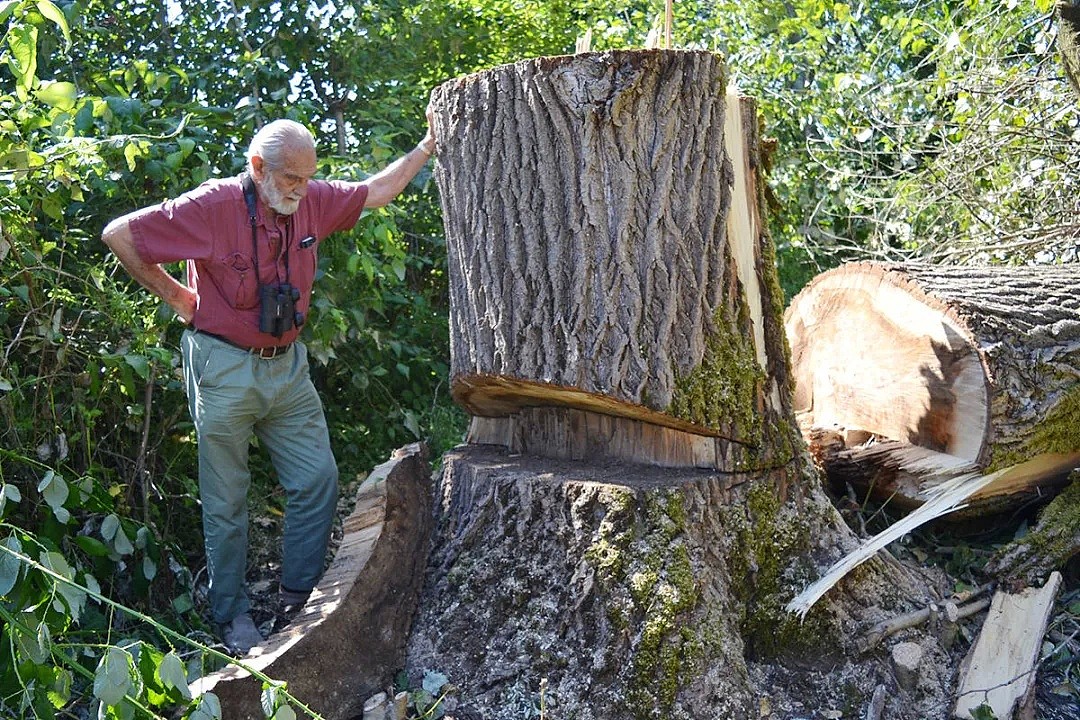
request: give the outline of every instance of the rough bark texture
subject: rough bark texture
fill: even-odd
[[[727,223],[734,171],[724,145],[726,73],[720,57],[705,52],[640,51],[530,60],[469,76],[437,88],[432,97],[440,151],[437,175],[442,194],[450,263],[453,394],[476,415],[504,415],[526,405],[559,404],[632,416],[642,409],[730,437],[751,434],[730,411],[759,385],[750,312],[741,294],[738,262],[727,242]],[[719,365],[741,368],[721,385],[711,380]],[[754,116],[746,132],[757,132]],[[757,286],[757,277],[740,279]]]
[[[1070,2],[1062,1],[1057,3],[1056,10],[1059,25],[1057,36],[1057,41],[1064,70],[1074,90],[1080,95],[1080,8]]]
[[[786,315],[796,380],[796,410],[812,414],[811,426],[837,425],[968,459],[982,470],[1000,469],[1045,453],[1071,453],[1080,449],[1080,340],[1080,276],[1074,267],[948,267],[854,263],[820,275],[792,301]]]
[[[886,718],[944,717],[951,681],[949,664],[935,639],[910,633],[903,638],[920,640],[932,660],[924,664],[916,691],[901,691],[893,682],[887,662],[876,656],[856,658],[856,631],[906,607],[909,598],[925,598],[928,590],[917,577],[875,560],[813,610],[803,625],[781,610],[790,588],[813,579],[819,557],[833,557],[856,544],[813,481],[793,466],[747,474],[541,459],[490,447],[466,446],[444,456],[434,548],[408,655],[409,669],[416,677],[426,668],[438,669],[457,689],[449,700],[456,716],[487,719],[526,716],[525,707],[539,707],[541,694],[549,717],[591,719],[812,717],[844,707],[858,717],[880,683],[888,687]]]
[[[1071,474],[1072,483],[1041,511],[1037,525],[1024,536],[1006,545],[998,551],[988,564],[986,570],[990,574],[1007,579],[1009,587],[1014,590],[1021,588],[1036,586],[1054,570],[1065,568],[1068,562],[1080,552],[1080,470]]]
[[[434,93],[440,184],[450,253],[454,396],[476,415],[513,415],[473,424],[472,443],[444,456],[432,553],[407,657],[410,675],[432,668],[450,677],[455,714],[472,718],[535,716],[542,702],[548,716],[568,719],[797,717],[870,703],[877,684],[893,684],[876,659],[853,661],[855,628],[930,592],[924,584],[885,562],[870,562],[799,622],[782,607],[817,571],[856,544],[825,497],[807,460],[794,419],[778,287],[770,240],[758,221],[762,200],[754,105],[724,101],[722,64],[707,53],[649,51],[535,60],[499,68],[444,85]],[[890,690],[887,717],[940,717],[951,680],[935,666],[925,670],[917,692]],[[734,162],[724,156],[724,123],[745,139]],[[731,194],[740,195],[741,223],[727,223]],[[703,453],[706,468],[659,469],[649,463],[697,465]],[[941,655],[936,639],[925,638],[927,656]],[[634,444],[654,446],[639,457]]]
[[[334,560],[304,608],[288,627],[267,639],[242,661],[248,666],[288,685],[288,690],[323,717],[338,720],[359,716],[365,698],[390,685],[395,671],[404,663],[405,642],[416,606],[431,533],[431,485],[426,446],[412,445],[397,451],[394,458],[375,469],[358,491],[355,511],[344,523],[344,537]],[[221,702],[223,717],[233,720],[258,720],[265,717],[261,704],[262,681],[235,665],[201,679],[191,686],[194,694],[213,692]]]

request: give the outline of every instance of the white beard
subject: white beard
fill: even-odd
[[[271,173],[267,172],[263,181],[259,183],[265,202],[276,212],[282,215],[290,215],[296,212],[299,206],[300,198],[295,198],[287,197],[278,190],[272,179]]]

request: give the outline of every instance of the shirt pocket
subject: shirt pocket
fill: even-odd
[[[258,302],[257,279],[254,265],[250,256],[237,252],[219,259],[222,268],[221,277],[221,282],[223,294],[226,301],[231,303],[235,309],[244,310],[254,308]]]

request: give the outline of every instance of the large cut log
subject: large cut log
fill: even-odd
[[[440,160],[438,167],[450,264],[452,393],[475,416],[508,417],[529,406],[559,406],[640,420],[684,431],[762,447],[768,424],[750,408],[754,397],[776,406],[788,381],[782,341],[765,342],[776,335],[780,296],[774,273],[761,271],[773,258],[760,236],[757,119],[753,103],[725,97],[726,75],[722,60],[708,52],[589,54],[576,61],[544,60],[503,67],[442,86],[434,93]],[[732,244],[734,235],[751,241]]]
[[[1075,267],[945,267],[910,264],[853,263],[818,276],[791,303],[785,315],[795,381],[795,408],[812,444],[834,478],[871,485],[883,496],[896,496],[914,506],[922,502],[927,481],[941,475],[980,472],[988,474],[1045,455],[1062,459],[1047,465],[1047,474],[1028,476],[1026,486],[990,487],[985,498],[1038,490],[1041,484],[1061,482],[1080,460],[1080,275]]]
[[[856,671],[858,648],[851,628],[909,610],[930,592],[922,577],[874,560],[799,621],[782,607],[826,563],[856,543],[826,497],[802,447],[793,412],[773,248],[761,222],[761,149],[753,104],[726,95],[723,63],[704,52],[637,51],[530,60],[472,75],[436,88],[432,105],[440,150],[437,170],[449,248],[454,397],[477,417],[469,444],[443,456],[434,539],[418,614],[408,643],[407,670],[414,680],[428,668],[446,675],[454,716],[495,718],[536,712],[583,720],[671,717],[752,718],[837,713],[833,688],[848,687],[848,702],[873,707],[890,718],[942,717],[947,711],[951,674],[932,667],[918,694],[897,690],[884,699],[876,687],[892,683],[885,662]],[[931,654],[942,652],[935,638],[912,634]]]

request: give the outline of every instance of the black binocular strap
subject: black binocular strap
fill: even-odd
[[[247,208],[252,237],[253,252],[257,289],[257,297],[261,297],[261,290],[262,286],[260,277],[257,244],[257,231],[256,227],[257,217],[257,198],[254,180],[248,173],[244,173],[242,182],[245,202]],[[290,285],[289,258],[289,238],[287,233],[285,240],[285,283]]]

